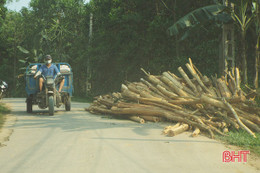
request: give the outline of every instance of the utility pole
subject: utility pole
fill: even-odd
[[[89,93],[91,89],[91,81],[90,83],[91,76],[91,72],[90,61],[90,57],[88,57],[87,60],[87,74],[86,89],[86,94],[90,94]],[[90,18],[89,33],[89,43],[88,45],[90,48],[91,44],[91,43],[93,35],[93,13],[90,13]]]

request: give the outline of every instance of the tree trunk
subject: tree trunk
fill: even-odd
[[[259,69],[259,65],[260,53],[259,44],[260,40],[260,36],[258,36],[257,44],[256,48],[256,52],[255,67],[255,71],[256,75],[255,73],[255,78],[254,82],[255,88],[258,88],[258,83]]]
[[[247,66],[246,51],[246,46],[245,41],[246,41],[245,37],[246,33],[245,30],[242,30],[242,39],[241,41],[242,51],[241,55],[242,53],[242,71],[243,81],[246,85],[248,83],[247,72]]]
[[[16,25],[15,27],[14,38],[13,47],[14,53],[13,68],[13,90],[16,91],[16,79],[17,81],[16,76],[17,70],[16,72],[17,68],[17,42],[16,38],[17,40],[16,35]],[[16,92],[15,91],[12,95],[13,97],[15,93],[16,95]]]
[[[179,58],[180,57],[179,44],[179,38],[177,34],[175,37],[176,52],[176,57]],[[174,17],[174,23],[176,23],[177,19],[176,9],[177,5],[177,0],[175,0],[174,3],[174,15],[173,13]]]
[[[260,61],[259,63],[260,57],[260,33],[259,29],[260,25],[259,27],[260,23],[260,3],[257,3],[256,10],[256,17],[257,15],[256,19],[257,17],[256,21],[257,19],[256,23],[257,27],[256,28],[257,36],[256,51],[255,66],[255,72],[256,70],[255,74],[256,73],[254,82],[255,88],[258,88],[258,82],[259,70],[260,64],[259,66]]]

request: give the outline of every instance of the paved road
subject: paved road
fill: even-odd
[[[41,110],[37,109],[32,115],[25,112],[25,99],[4,99],[12,108],[12,113],[16,120],[12,123],[13,119],[8,120],[5,129],[2,133],[7,130],[12,131],[8,141],[4,142],[4,146],[0,147],[0,173],[123,173],[170,173],[174,172],[181,173],[189,172],[222,173],[255,173],[260,171],[246,163],[222,163],[222,152],[227,149],[220,143],[202,136],[195,138],[189,137],[189,133],[185,133],[174,137],[166,137],[160,134],[165,125],[160,123],[149,123],[142,125],[126,120],[110,119],[100,115],[92,115],[84,111],[84,107],[89,106],[86,104],[73,102],[72,107],[72,111],[67,112],[62,108],[58,109],[52,117],[48,116],[47,110]]]

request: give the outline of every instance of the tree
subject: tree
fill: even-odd
[[[11,88],[15,91],[18,86],[17,85],[17,76],[18,72],[17,69],[19,68],[18,63],[18,59],[20,58],[21,54],[18,50],[17,46],[21,44],[21,43],[24,38],[23,30],[23,26],[21,14],[13,12],[8,12],[6,15],[5,21],[2,27],[2,37],[3,37],[5,41],[6,51],[7,54],[3,57],[7,63],[9,67],[6,72],[7,72],[8,83],[10,83]],[[14,92],[13,92],[14,95],[16,93]]]
[[[256,17],[255,24],[257,37],[256,42],[256,47],[255,64],[255,78],[254,82],[255,88],[258,88],[258,79],[260,64],[260,1],[256,1],[255,4],[255,11]]]
[[[236,21],[240,29],[241,33],[241,43],[242,51],[241,55],[242,61],[242,75],[244,83],[248,83],[247,66],[246,47],[246,32],[250,25],[253,19],[253,15],[249,14],[248,13],[248,9],[251,4],[250,5],[250,1],[246,0],[240,0],[240,3],[236,6],[234,7],[238,7],[238,12],[234,11],[232,14],[232,18]]]

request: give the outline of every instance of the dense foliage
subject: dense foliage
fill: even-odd
[[[87,68],[90,68],[91,74],[90,79],[92,86],[91,95],[95,95],[119,89],[121,83],[127,80],[131,81],[138,80],[142,74],[140,68],[142,67],[154,74],[169,70],[175,72],[177,68],[187,62],[187,58],[191,57],[196,65],[207,75],[213,75],[218,72],[219,46],[222,32],[220,23],[213,21],[206,23],[183,41],[179,41],[179,37],[170,37],[167,33],[167,29],[179,19],[188,13],[198,8],[214,4],[213,0],[199,0],[195,1],[185,0],[154,0],[150,1],[144,0],[133,0],[129,1],[121,0],[92,0],[86,5],[83,0],[31,0],[30,9],[24,8],[19,12],[7,11],[3,6],[6,1],[0,0],[0,79],[7,81],[10,87],[9,92],[9,96],[25,96],[23,75],[25,66],[30,62],[42,62],[42,57],[47,54],[51,54],[55,61],[65,61],[71,64],[74,72],[74,79],[75,95],[82,96],[86,96]],[[249,76],[254,76],[254,60],[255,32],[253,27],[248,30],[247,49]],[[90,40],[89,34],[90,16],[93,12],[93,36]],[[238,34],[237,41],[237,53],[239,53],[239,42],[240,38]],[[254,80],[249,77],[249,80]]]

